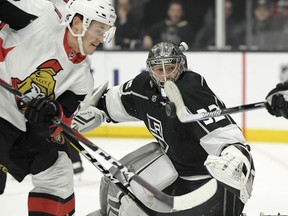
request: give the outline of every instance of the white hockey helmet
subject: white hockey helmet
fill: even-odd
[[[87,29],[89,26],[92,20],[95,20],[102,23],[106,24],[113,27],[117,16],[116,15],[115,10],[111,3],[107,0],[70,0],[67,4],[67,6],[69,11],[66,18],[67,22],[70,23],[75,15],[79,14],[83,16],[83,26]]]
[[[85,33],[89,27],[92,21],[94,20],[107,25],[111,28],[105,33],[103,38],[104,42],[110,42],[114,35],[117,28],[113,26],[117,17],[114,8],[111,3],[107,0],[70,0],[67,4],[68,12],[65,20],[67,24],[68,28],[72,35],[79,38],[84,36]],[[81,34],[75,34],[72,30],[70,24],[76,14],[83,16],[83,30]],[[82,46],[81,44],[80,50]]]

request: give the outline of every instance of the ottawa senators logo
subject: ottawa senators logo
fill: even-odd
[[[38,66],[36,70],[29,76],[22,81],[17,78],[12,78],[12,82],[14,87],[16,88],[22,93],[26,95],[31,98],[42,97],[47,96],[51,99],[55,99],[55,95],[54,92],[56,81],[54,77],[57,73],[63,69],[60,64],[56,59],[52,59],[45,62]],[[16,98],[16,101],[19,108],[20,109],[24,110],[25,106],[21,101]]]

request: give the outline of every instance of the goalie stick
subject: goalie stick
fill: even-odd
[[[238,106],[229,108],[219,109],[214,111],[194,114],[191,113],[185,105],[183,99],[179,90],[175,83],[171,81],[166,81],[164,85],[164,90],[166,94],[170,101],[171,102],[166,105],[166,113],[168,117],[173,116],[175,115],[175,111],[178,118],[182,123],[186,123],[198,121],[207,119],[220,116],[232,114],[241,112],[245,112],[251,110],[259,109],[261,108],[265,108],[265,101],[261,102],[243,105]]]
[[[126,178],[128,185],[129,180],[134,180],[153,194],[157,198],[171,207],[171,211],[167,212],[158,212],[153,210],[149,208],[140,201],[121,181],[111,174],[109,170],[108,170],[99,163],[96,158],[86,151],[86,150],[79,142],[69,143],[87,159],[101,172],[112,182],[125,194],[140,208],[149,215],[154,216],[170,215],[170,212],[174,212],[173,215],[181,215],[181,210],[190,209],[205,202],[215,194],[217,189],[217,183],[215,179],[212,179],[204,185],[196,190],[184,195],[180,196],[170,196],[157,189],[145,180],[136,174],[128,170],[128,168],[123,165],[118,161],[87,139],[77,131],[71,128],[60,120],[58,117],[54,117],[52,121],[56,124],[63,129],[64,132],[78,141],[81,142],[87,146],[94,148],[94,152],[101,156],[109,162],[119,170]],[[6,82],[0,78],[0,85],[11,93],[18,97],[22,101],[25,103],[29,103],[31,99]]]

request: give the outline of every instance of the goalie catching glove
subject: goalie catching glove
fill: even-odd
[[[240,144],[233,144],[235,145],[230,145],[223,149],[220,156],[209,155],[206,160],[204,164],[211,175],[221,183],[222,183],[235,194],[236,194],[243,203],[246,203],[251,196],[252,189],[255,172],[252,156],[246,148],[246,147]]]
[[[281,83],[277,84],[276,88],[275,88],[271,91],[269,93],[266,98],[267,102],[268,103],[265,103],[266,108],[270,114],[275,116],[278,117],[282,116],[288,119],[288,82],[283,82],[285,83]]]
[[[80,108],[76,113],[73,118],[72,123],[72,128],[80,132],[87,132],[92,130],[96,128],[102,124],[105,120],[106,119],[106,115],[104,111],[98,109],[96,106],[99,100],[102,95],[107,89],[108,85],[108,81],[104,82],[104,83],[94,90],[92,96],[86,101],[82,103],[81,102]]]

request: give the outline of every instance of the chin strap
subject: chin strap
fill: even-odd
[[[81,55],[86,55],[84,51],[83,44],[82,36],[78,36],[77,39],[79,47],[79,52],[80,50]]]
[[[84,51],[83,45],[83,41],[82,38],[84,35],[86,31],[84,28],[81,34],[75,34],[72,29],[70,25],[67,25],[67,27],[71,34],[75,37],[77,37],[78,47],[79,45],[79,50],[81,54],[82,55],[86,55]]]

